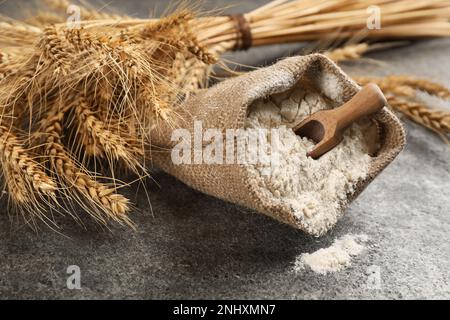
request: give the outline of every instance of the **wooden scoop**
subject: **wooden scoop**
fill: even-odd
[[[353,123],[366,116],[372,115],[380,110],[387,105],[387,101],[380,88],[375,84],[369,84],[364,87],[349,101],[340,107],[330,110],[326,110],[315,113],[303,121],[294,128],[294,132],[299,136],[308,138],[312,140],[317,144],[314,149],[307,154],[316,160],[339,144],[342,140],[344,131]]]

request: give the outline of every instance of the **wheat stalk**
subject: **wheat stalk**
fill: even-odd
[[[63,17],[59,14],[58,14],[51,12],[44,11],[40,11],[34,16],[33,16],[26,20],[26,23],[32,26],[45,28],[46,27],[52,25],[58,24],[64,22],[64,17]]]
[[[292,42],[318,40],[322,40],[328,37],[349,39],[362,30],[366,30],[366,38],[403,38],[419,36],[439,36],[450,35],[450,25],[448,21],[450,5],[447,1],[416,1],[412,3],[406,0],[392,1],[324,1],[317,3],[312,0],[300,0],[296,1],[274,1],[245,15],[245,19],[249,22],[252,33],[254,45],[265,45],[284,42]],[[204,22],[212,26],[200,34],[200,39],[212,43],[229,42],[230,49],[240,40],[234,29],[234,21],[218,20]],[[382,10],[382,28],[378,30],[370,30],[366,28],[368,15],[366,9],[372,5],[376,5]],[[342,32],[335,31],[342,28]]]
[[[0,47],[14,47],[28,45],[32,45],[36,40],[43,31],[39,28],[26,24],[16,21],[13,22],[9,21],[0,21]]]
[[[93,20],[111,19],[118,20],[122,19],[127,17],[124,15],[116,14],[109,12],[101,11],[86,7],[88,5],[82,5],[79,3],[76,4],[80,11],[81,17],[82,19]],[[43,2],[50,8],[54,10],[63,14],[66,14],[69,7],[72,3],[67,0],[44,0]]]

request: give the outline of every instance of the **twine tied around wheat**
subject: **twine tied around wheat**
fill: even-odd
[[[244,14],[234,14],[229,16],[230,20],[232,20],[235,24],[237,38],[236,39],[236,43],[233,49],[235,51],[243,51],[247,50],[252,47],[253,43],[253,37],[250,25],[246,18]]]

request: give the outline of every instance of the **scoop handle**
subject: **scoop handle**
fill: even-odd
[[[381,110],[385,106],[387,105],[387,101],[382,91],[376,84],[370,83],[365,86],[349,101],[340,107],[333,109],[333,116],[337,123],[337,130],[344,130],[353,123],[366,116],[371,115]]]

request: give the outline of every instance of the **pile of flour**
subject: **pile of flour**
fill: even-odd
[[[305,269],[306,266],[316,273],[323,274],[339,271],[346,267],[350,266],[352,258],[363,252],[364,248],[364,243],[368,241],[368,237],[365,235],[347,235],[337,240],[329,247],[317,250],[316,252],[310,254],[306,253],[302,254],[295,262],[294,271],[299,272]]]
[[[280,143],[278,147],[279,159],[278,165],[259,163],[248,166],[249,173],[257,180],[262,192],[272,201],[289,206],[293,213],[312,234],[321,234],[331,228],[336,222],[340,213],[340,208],[347,195],[353,193],[356,184],[366,177],[371,159],[363,132],[363,128],[357,124],[353,124],[346,132],[343,141],[335,148],[317,160],[307,157],[307,152],[314,148],[314,143],[308,139],[297,136],[292,129],[309,115],[323,109],[331,109],[332,103],[313,90],[296,87],[290,91],[272,96],[266,99],[257,100],[250,106],[246,124],[246,129],[267,128],[277,128]],[[270,130],[265,130],[270,142]]]

